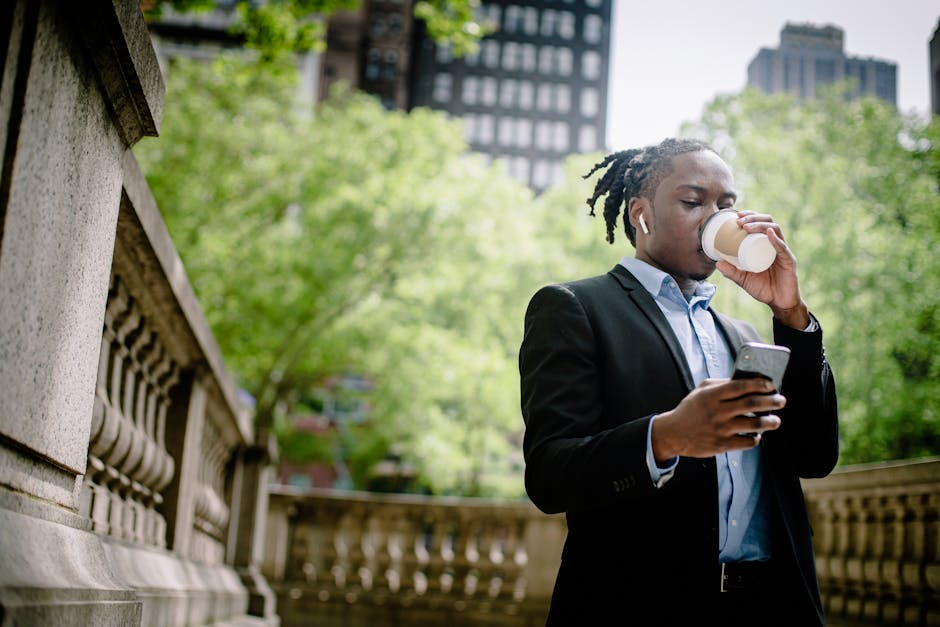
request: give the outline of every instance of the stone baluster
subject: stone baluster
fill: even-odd
[[[881,576],[886,583],[886,590],[882,599],[882,618],[887,621],[899,620],[902,610],[901,600],[902,596],[900,581],[904,551],[904,507],[897,493],[886,496],[883,515],[885,539],[885,554],[882,560]]]
[[[404,511],[396,510],[396,515],[390,517],[391,523],[386,543],[388,560],[383,574],[386,585],[390,593],[395,594],[401,589],[403,580],[407,577],[406,565],[414,554],[413,549],[414,545],[412,528],[410,524],[410,520]]]
[[[905,520],[904,531],[905,537],[903,545],[904,549],[900,576],[902,594],[903,614],[902,618],[903,624],[914,625],[921,624],[922,600],[921,595],[926,586],[923,576],[922,559],[925,554],[926,542],[926,519],[925,521],[927,495],[919,492],[909,492],[902,497],[905,505],[904,516]]]
[[[526,523],[524,519],[519,518],[514,523],[510,537],[511,541],[509,545],[507,553],[509,554],[514,573],[512,589],[512,597],[515,602],[520,602],[526,597],[527,584],[527,580],[525,576],[525,569],[528,562],[528,555],[524,539],[525,535]]]
[[[831,556],[830,567],[834,580],[840,582],[838,586],[834,588],[830,597],[831,611],[837,616],[846,616],[850,609],[851,597],[853,593],[848,578],[847,560],[851,546],[851,527],[850,514],[845,496],[841,494],[836,494],[833,500],[833,512],[834,551]]]
[[[864,619],[869,620],[876,620],[880,617],[885,596],[884,586],[885,582],[882,571],[885,555],[884,505],[885,498],[876,496],[867,495],[860,499],[860,505],[864,519],[864,537],[859,539],[862,543],[861,548],[861,565],[864,595],[861,611]]]
[[[126,291],[119,291],[116,282],[116,278],[112,273],[100,347],[98,367],[86,474],[82,488],[83,492],[79,512],[92,520],[92,529],[100,533],[108,533],[108,512],[110,500],[104,482],[105,466],[100,457],[110,446],[116,438],[116,430],[108,420],[108,413],[111,405],[109,395],[109,372],[112,362],[112,349],[116,340],[116,330],[117,322],[126,313],[128,304]]]
[[[416,594],[422,594],[425,590],[426,577],[425,572],[431,557],[431,552],[433,544],[432,528],[423,510],[412,510],[406,519],[406,523],[403,530],[404,534],[403,544],[404,548],[400,585],[400,589],[407,598]]]
[[[159,452],[158,461],[154,468],[154,476],[148,480],[153,488],[150,516],[152,527],[150,534],[152,544],[162,548],[166,548],[167,520],[158,510],[164,502],[163,492],[173,479],[177,465],[176,461],[167,449],[166,436],[167,415],[171,404],[170,395],[171,391],[180,379],[180,369],[164,350],[153,372],[155,396],[154,401],[156,445]]]
[[[925,564],[924,575],[926,589],[924,593],[923,606],[925,610],[924,622],[928,625],[940,625],[940,494],[934,491],[928,491],[926,495],[925,512],[925,528],[926,534],[925,551],[923,558]]]
[[[460,551],[461,540],[463,535],[460,525],[454,518],[452,508],[434,506],[428,511],[429,517],[431,546],[429,550],[428,560],[424,571],[423,590],[425,594],[439,595],[445,592],[445,587],[452,585],[451,574],[454,570]]]

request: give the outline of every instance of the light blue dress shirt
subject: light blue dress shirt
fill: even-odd
[[[718,491],[718,526],[719,534],[718,557],[720,562],[770,559],[769,494],[763,483],[761,450],[759,446],[748,450],[727,452],[716,456]],[[619,263],[632,273],[653,297],[675,334],[686,358],[695,386],[706,378],[729,378],[733,365],[732,353],[707,307],[717,287],[705,281],[699,282],[691,296],[686,298],[670,275],[640,260],[625,256]],[[671,478],[679,462],[679,458],[673,458],[664,468],[657,466],[652,452],[651,439],[652,419],[647,434],[647,461],[654,484],[659,488]]]

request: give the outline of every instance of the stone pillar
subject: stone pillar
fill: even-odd
[[[232,485],[232,517],[229,528],[228,549],[229,561],[235,568],[249,593],[249,614],[277,621],[275,612],[276,602],[274,593],[261,573],[260,567],[264,556],[265,533],[268,505],[268,487],[272,480],[273,466],[276,462],[276,446],[273,434],[259,431],[257,445],[246,447],[239,453]]]
[[[140,623],[141,605],[132,589],[121,583],[108,566],[100,539],[90,531],[90,520],[78,514],[82,478],[85,474],[102,331],[121,192],[123,154],[144,135],[156,135],[162,110],[164,85],[137,1],[94,0],[78,3],[43,0],[13,0],[0,9],[5,38],[0,85],[0,150],[4,151],[0,178],[0,498],[0,612],[5,624],[57,624],[132,625]]]

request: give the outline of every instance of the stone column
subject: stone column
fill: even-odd
[[[123,155],[143,135],[156,135],[162,110],[164,84],[137,1],[94,0],[78,3],[43,0],[15,0],[0,7],[0,20],[6,33],[0,93],[0,150],[4,151],[0,178],[0,498],[0,614],[7,623],[130,625],[140,623],[141,602],[109,569],[99,537],[89,531],[90,520],[78,515],[81,481],[85,474],[102,331],[121,192]]]
[[[268,486],[272,480],[273,466],[276,462],[276,446],[273,434],[260,431],[257,438],[258,444],[244,448],[238,455],[232,485],[232,517],[230,521],[228,544],[228,560],[235,568],[249,593],[249,614],[277,621],[275,612],[276,602],[274,593],[261,573],[260,567],[263,557],[265,538],[265,528],[268,512]]]

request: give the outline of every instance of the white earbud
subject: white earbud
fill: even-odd
[[[648,235],[649,233],[650,232],[646,223],[643,215],[641,214],[639,217],[639,222],[643,233]]]

